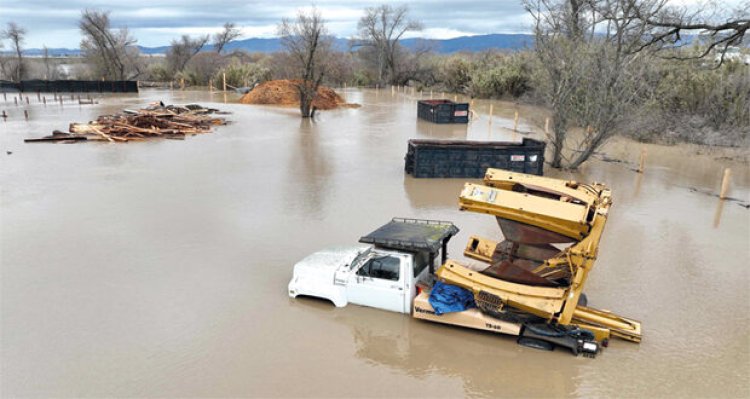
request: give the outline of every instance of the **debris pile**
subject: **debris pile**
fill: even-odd
[[[255,104],[278,105],[292,106],[299,105],[299,94],[297,86],[302,80],[273,80],[264,82],[258,85],[242,97],[239,101],[244,104]],[[317,95],[312,104],[316,108],[322,110],[327,110],[334,109],[341,106],[348,106],[344,99],[333,90],[324,86],[318,86]]]
[[[125,110],[120,114],[99,116],[97,120],[86,124],[80,123],[70,123],[69,132],[54,131],[52,135],[35,139],[26,139],[25,142],[48,142],[67,141],[104,140],[112,142],[119,142],[138,141],[157,138],[183,140],[187,134],[210,133],[214,125],[226,125],[226,119],[208,116],[212,114],[222,113],[215,109],[206,108],[196,104],[181,106],[170,105],[166,106],[162,103],[144,109],[136,110]]]

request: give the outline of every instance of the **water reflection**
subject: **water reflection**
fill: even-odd
[[[634,184],[633,198],[638,198],[641,189],[643,177],[643,173],[640,173],[637,172],[635,173]]]
[[[714,228],[718,228],[720,225],[721,219],[723,212],[725,200],[723,199],[719,199],[717,203],[716,210],[714,215],[713,226]]]
[[[436,124],[421,119],[417,119],[416,128],[417,133],[425,138],[438,139],[449,139],[453,140],[460,139],[466,139],[468,135],[468,124]]]
[[[310,118],[300,118],[298,132],[293,132],[296,137],[289,144],[290,150],[286,170],[289,175],[286,179],[287,184],[284,185],[284,198],[287,210],[299,211],[302,217],[318,216],[322,215],[326,195],[329,191],[326,185],[333,171],[329,158],[334,155],[321,150],[322,140],[318,125]]]
[[[570,367],[571,354],[561,351],[551,353],[518,346],[515,341],[516,337],[496,334],[416,320],[407,315],[394,314],[372,309],[352,306],[345,311],[337,312],[334,320],[349,327],[356,347],[355,356],[371,364],[383,366],[418,379],[437,374],[442,377],[461,379],[465,390],[470,396],[491,398],[514,396],[546,396],[570,394],[576,390],[576,367]],[[545,357],[546,361],[537,363],[531,359]]]

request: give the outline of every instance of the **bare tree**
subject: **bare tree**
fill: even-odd
[[[684,40],[683,36],[698,36],[705,46],[701,51],[694,55],[687,56],[683,53],[673,54],[668,58],[689,59],[703,58],[715,50],[719,55],[719,66],[723,61],[728,49],[732,46],[738,46],[742,44],[750,27],[750,3],[741,4],[732,10],[723,5],[718,9],[710,5],[698,11],[691,11],[686,7],[669,6],[665,0],[658,0],[656,6],[651,5],[651,9],[642,6],[643,0],[629,0],[632,5],[633,12],[640,21],[652,28],[642,47],[655,47],[659,49],[670,49],[683,46],[691,40]],[[644,12],[644,8],[649,11],[657,8],[658,12]]]
[[[387,3],[376,7],[365,8],[365,14],[358,23],[358,39],[352,45],[357,46],[373,47],[376,51],[379,82],[394,82],[398,75],[399,59],[401,52],[401,47],[398,42],[404,34],[410,31],[419,31],[423,28],[420,22],[408,19],[408,8],[405,6],[393,7]]]
[[[25,40],[26,30],[14,22],[8,22],[6,29],[2,31],[1,38],[10,40],[11,48],[17,57],[14,64],[10,66],[11,69],[10,74],[13,80],[20,81],[25,77],[26,71],[23,55],[23,44]]]
[[[0,42],[0,78],[4,78],[4,79],[9,75],[8,70],[8,58],[4,55],[2,51],[5,47],[3,42],[1,40]]]
[[[93,72],[96,77],[118,80],[126,80],[133,79],[141,74],[142,67],[140,63],[138,50],[135,46],[136,40],[129,33],[126,27],[116,30],[111,29],[108,11],[87,10],[83,11],[79,26],[83,36],[81,43],[81,49],[88,64],[93,68]]]
[[[647,65],[644,61],[651,55],[652,48],[642,46],[651,28],[637,17],[634,8],[638,6],[641,13],[651,15],[660,11],[661,2],[648,0],[636,3],[631,0],[589,0],[584,3],[578,0],[528,0],[523,3],[535,20],[535,50],[542,67],[540,90],[552,112],[552,134],[551,141],[553,152],[552,167],[577,168],[617,132],[618,128],[633,111],[648,89],[645,78]],[[579,129],[569,134],[570,128]]]
[[[234,23],[228,22],[224,24],[222,31],[213,35],[213,47],[216,52],[220,54],[226,45],[230,42],[242,36],[241,31],[236,27]]]
[[[44,79],[46,80],[50,80],[54,78],[52,78],[51,69],[51,62],[49,54],[49,50],[47,46],[45,44],[42,49],[43,53],[42,52],[42,57],[45,70]]]
[[[182,35],[180,39],[171,41],[171,45],[166,54],[166,61],[169,71],[173,74],[175,74],[182,71],[190,60],[192,58],[204,47],[209,40],[209,36],[205,35],[194,39],[186,35]]]
[[[312,117],[314,112],[312,105],[314,98],[326,72],[327,59],[330,55],[332,40],[328,33],[325,23],[318,9],[314,8],[310,12],[299,11],[297,17],[294,21],[284,18],[277,28],[283,46],[289,54],[294,69],[301,78],[300,82],[296,84],[300,97],[300,110],[303,118]]]

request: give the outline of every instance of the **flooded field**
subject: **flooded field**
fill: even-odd
[[[738,152],[689,146],[648,146],[646,174],[633,173],[642,144],[620,140],[603,149],[606,155],[626,162],[591,161],[575,174],[546,169],[550,176],[607,182],[613,190],[614,202],[596,266],[585,289],[591,305],[643,321],[644,338],[641,345],[615,340],[597,359],[577,358],[564,351],[544,352],[518,346],[513,338],[418,321],[404,315],[355,306],[338,309],[323,301],[287,298],[287,286],[295,261],[323,247],[351,243],[395,216],[451,220],[462,229],[448,250],[458,260],[470,234],[499,238],[500,231],[492,217],[457,211],[457,198],[464,179],[414,179],[403,174],[403,162],[408,138],[522,139],[512,132],[514,106],[495,101],[493,126],[487,124],[488,101],[475,103],[481,117],[470,125],[444,126],[417,121],[414,98],[400,93],[348,90],[346,99],[363,107],[322,112],[315,123],[299,119],[297,109],[231,104],[237,97],[206,93],[145,90],[138,95],[103,97],[98,105],[40,105],[32,98],[28,123],[12,100],[0,104],[12,116],[0,124],[0,250],[0,350],[2,397],[376,397],[748,397],[750,393],[750,211],[736,202],[716,199],[723,167],[733,167],[731,197],[750,202],[749,165],[725,158]],[[23,144],[23,140],[125,108],[136,108],[156,99],[169,103],[195,102],[233,112],[231,125],[184,140],[135,143]],[[526,119],[533,110],[522,109],[521,131],[533,130]]]

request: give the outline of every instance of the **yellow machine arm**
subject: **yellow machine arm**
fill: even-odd
[[[466,256],[491,264],[489,268],[481,272],[473,271],[449,260],[436,274],[446,282],[472,290],[477,298],[495,298],[494,305],[499,312],[504,307],[528,313],[561,325],[573,325],[591,330],[600,339],[616,336],[630,341],[641,342],[640,322],[606,312],[578,305],[589,272],[594,266],[600,241],[612,201],[609,189],[601,184],[584,185],[573,181],[565,181],[498,170],[488,169],[484,185],[466,184],[459,198],[460,209],[496,216],[506,241],[497,242],[477,237],[471,237],[465,251]],[[551,244],[568,244],[568,248],[560,249]]]

